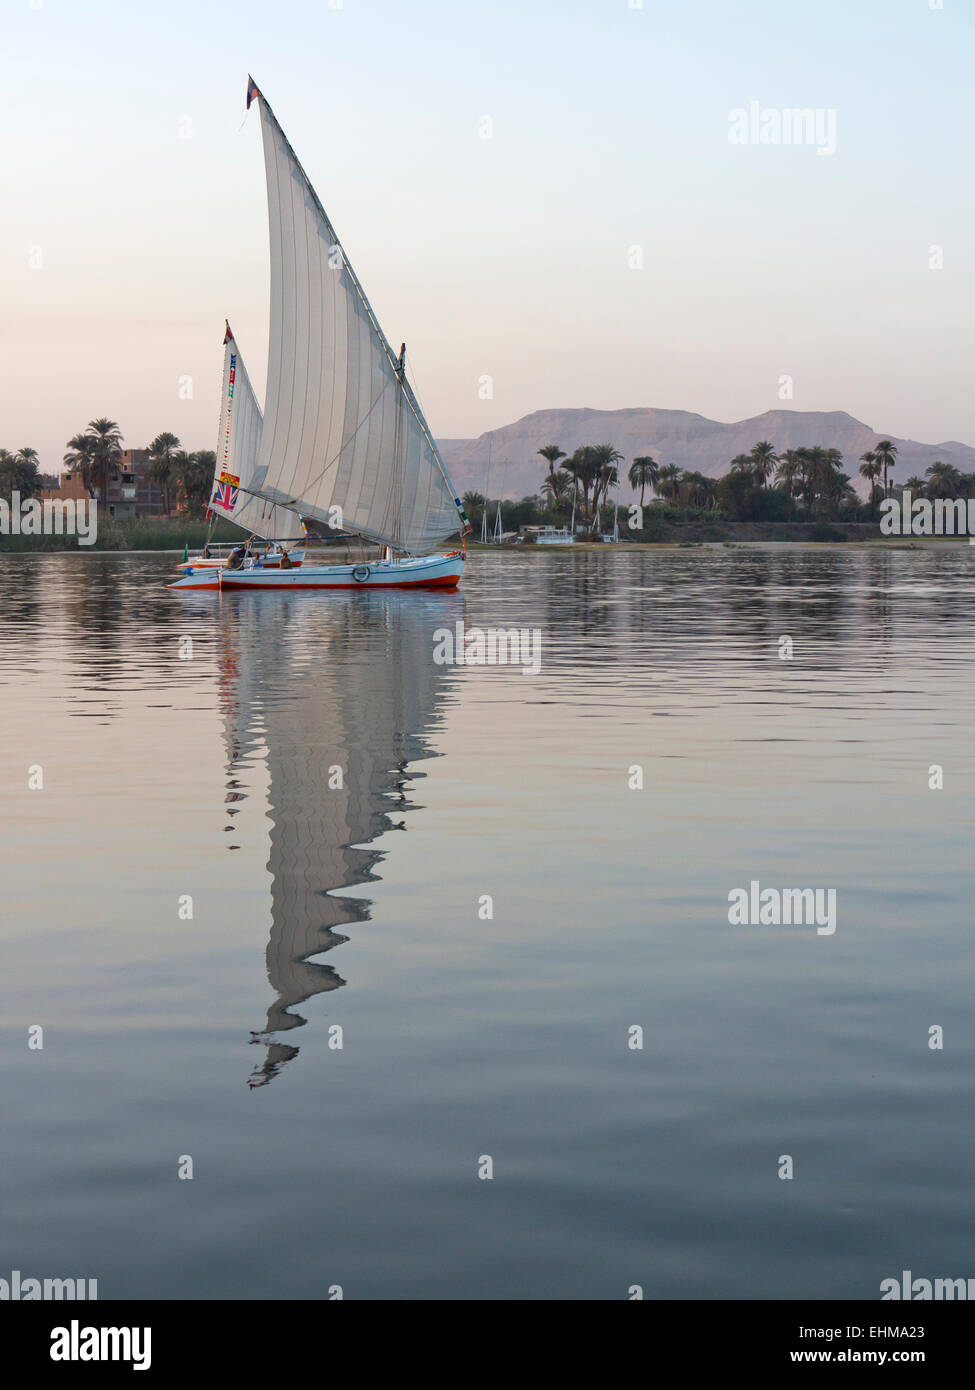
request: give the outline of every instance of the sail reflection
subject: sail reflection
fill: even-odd
[[[412,764],[434,755],[425,739],[438,718],[445,690],[444,669],[433,663],[434,630],[463,616],[463,599],[454,593],[400,594],[376,591],[320,600],[299,593],[259,593],[221,596],[219,616],[219,688],[227,751],[226,801],[245,797],[255,756],[267,764],[271,922],[265,965],[273,994],[262,1029],[252,1031],[252,1040],[267,1050],[250,1078],[250,1086],[266,1085],[299,1050],[282,1039],[307,1021],[296,1009],[310,999],[347,983],[332,964],[320,958],[349,939],[343,929],[370,917],[370,900],[340,896],[339,890],[375,879],[383,853],[367,846],[414,806],[407,792]]]

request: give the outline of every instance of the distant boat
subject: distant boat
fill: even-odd
[[[465,538],[471,527],[406,375],[405,343],[395,355],[308,179],[267,101],[250,79],[246,106],[256,99],[261,115],[269,207],[271,259],[270,338],[266,401],[263,421],[229,328],[225,353],[224,414],[211,511],[221,509],[255,534],[280,531],[286,541],[303,518],[382,547],[377,558],[341,565],[296,565],[289,555],[266,564],[262,556],[235,556],[220,568],[190,569],[170,588],[290,588],[455,587],[465,564],[463,550],[431,554],[459,533]],[[234,451],[222,457],[228,428]]]
[[[569,545],[574,544],[574,536],[567,527],[557,528],[551,525],[538,527],[536,538],[536,544],[543,545]]]
[[[499,497],[497,508],[493,533],[491,538],[493,543],[501,544],[504,538],[504,534],[502,525],[501,502]]]
[[[489,438],[487,477],[485,488],[484,500],[482,508],[481,527],[481,544],[488,544],[487,519],[487,513],[490,484],[492,447],[492,442]]]

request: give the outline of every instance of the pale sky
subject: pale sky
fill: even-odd
[[[133,447],[170,428],[191,448],[215,447],[224,318],[230,318],[258,393],[263,394],[268,319],[266,199],[258,113],[243,111],[247,73],[252,70],[316,187],[391,342],[407,341],[418,392],[436,436],[474,436],[539,408],[658,406],[732,421],[777,408],[848,411],[876,429],[928,442],[975,441],[973,370],[973,4],[964,0],[820,0],[396,0],[2,0],[0,10],[0,446],[39,448],[42,469],[58,468],[66,439],[98,414],[115,418]],[[756,101],[762,110],[807,107],[835,113],[836,153],[821,156],[814,145],[731,144],[729,113]],[[793,400],[779,399],[780,376],[794,378]],[[478,398],[483,376],[493,378],[493,399]],[[180,379],[189,377],[193,399],[180,399]]]

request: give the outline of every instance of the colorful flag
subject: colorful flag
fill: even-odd
[[[215,487],[212,504],[230,512],[234,510],[238,499],[239,491],[239,477],[223,471]]]
[[[252,77],[249,77],[248,81],[247,96],[247,109],[249,110],[251,104],[254,99],[260,95],[259,91]]]
[[[232,340],[233,337],[231,329],[228,321],[226,321],[225,343]]]

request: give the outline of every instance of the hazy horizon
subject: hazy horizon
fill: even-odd
[[[501,0],[488,10],[430,0],[284,0],[272,9],[244,0],[228,11],[201,12],[186,0],[138,15],[117,0],[18,0],[7,9],[1,104],[3,213],[0,446],[36,446],[43,471],[57,471],[67,439],[95,415],[111,415],[133,448],[170,428],[191,448],[215,447],[224,318],[230,318],[259,395],[263,395],[267,337],[267,214],[258,114],[243,112],[248,70],[272,104],[329,213],[390,340],[406,340],[420,398],[437,437],[470,438],[547,408],[686,410],[730,424],[772,410],[843,411],[883,432],[928,443],[975,442],[970,386],[973,199],[966,170],[973,120],[966,89],[973,16],[951,0],[865,0],[853,13],[837,0],[783,7],[768,0],[686,7],[660,0],[534,0],[529,9]],[[732,111],[809,109],[821,116],[810,144],[733,144]],[[783,376],[794,382],[792,399],[780,397]]]

